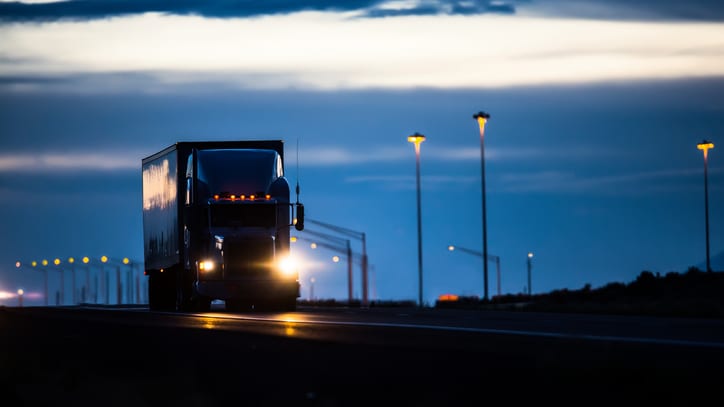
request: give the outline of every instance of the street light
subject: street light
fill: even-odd
[[[56,305],[64,305],[64,293],[65,289],[64,274],[64,270],[60,266],[62,262],[59,258],[55,258],[53,262],[60,274],[60,292],[56,291]]]
[[[45,298],[44,302],[45,306],[48,306],[48,272],[47,268],[48,262],[45,258],[41,262],[41,263],[43,267],[44,275],[44,284]],[[35,266],[35,262],[33,262],[33,266]]]
[[[482,207],[482,228],[483,250],[483,255],[487,260],[487,239],[486,216],[486,197],[485,176],[484,131],[485,125],[490,116],[488,113],[480,111],[472,116],[478,122],[480,138],[481,160],[481,173]],[[488,301],[488,266],[487,261],[484,261],[484,300]]]
[[[308,218],[304,221],[320,226],[324,228],[341,234],[346,236],[355,238],[361,241],[361,248],[362,252],[361,257],[362,285],[362,306],[365,307],[369,306],[368,299],[368,261],[366,249],[366,233],[349,229],[347,228]],[[350,269],[350,279],[351,277],[351,267]]]
[[[710,256],[709,233],[708,196],[708,150],[714,148],[714,144],[710,141],[704,140],[696,146],[697,148],[703,151],[704,165],[704,173],[705,195],[705,216],[706,250],[706,268],[707,272],[711,272]]]
[[[531,279],[531,275],[532,263],[533,253],[529,252],[527,256],[527,269],[528,289],[528,295],[531,296],[532,294]]]
[[[77,305],[76,292],[76,283],[75,264],[75,260],[73,257],[69,257],[67,262],[71,265],[72,283],[72,299],[73,305]]]
[[[495,261],[496,265],[497,286],[497,290],[498,296],[501,296],[501,285],[500,262],[500,257],[492,254],[488,254],[487,260]],[[448,248],[449,251],[459,250],[479,257],[482,259],[485,258],[483,253],[470,249],[458,246],[453,245],[449,245]]]
[[[418,274],[419,284],[418,302],[419,306],[423,307],[423,288],[422,265],[422,243],[421,220],[421,204],[420,181],[420,144],[425,141],[426,137],[416,132],[416,133],[407,137],[408,142],[414,143],[416,158],[416,168],[417,202],[417,219],[418,241]]]
[[[101,286],[104,292],[105,296],[105,303],[108,304],[110,303],[109,298],[109,286],[108,277],[105,272],[105,268],[104,266],[107,261],[108,261],[108,257],[104,255],[100,258],[102,264],[101,265]]]
[[[82,262],[85,266],[85,271],[86,281],[84,289],[82,293],[82,302],[87,303],[85,302],[90,301],[90,268],[88,264],[90,260],[89,257],[85,256],[82,258]]]
[[[18,300],[18,306],[21,307],[23,306],[23,299],[24,291],[22,288],[17,290]]]

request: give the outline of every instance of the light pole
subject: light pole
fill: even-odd
[[[76,283],[75,264],[75,260],[73,257],[69,257],[68,262],[71,266],[72,289],[72,299],[73,305],[77,305],[76,290]]]
[[[532,261],[533,253],[529,252],[527,256],[527,270],[528,290],[528,295],[530,296],[532,295],[531,278]]]
[[[88,264],[90,260],[87,256],[82,257],[82,262],[85,266],[85,280],[86,280],[84,289],[82,293],[82,302],[87,303],[85,302],[90,302],[90,267]]]
[[[418,241],[418,281],[419,290],[418,297],[418,303],[419,307],[423,307],[423,279],[422,256],[422,243],[421,220],[421,202],[420,179],[420,144],[425,141],[426,137],[423,135],[416,132],[416,133],[407,137],[408,142],[414,143],[416,159],[416,173],[417,207],[417,219]]]
[[[57,257],[53,262],[60,274],[60,291],[56,293],[58,296],[56,301],[56,305],[64,305],[64,294],[65,288],[64,275],[64,271],[62,267],[60,267],[62,261]]]
[[[483,250],[483,255],[486,260],[487,258],[487,242],[486,207],[486,198],[485,175],[484,132],[485,125],[490,116],[488,113],[480,111],[472,116],[478,122],[480,138],[481,160],[481,179],[482,201],[482,228]],[[483,261],[484,287],[484,300],[488,301],[488,266],[487,261]]]
[[[18,306],[21,307],[23,306],[23,299],[24,291],[23,289],[19,289],[17,290],[18,300]]]
[[[498,296],[502,295],[501,294],[501,285],[500,262],[500,257],[492,254],[488,254],[488,261],[492,260],[495,261],[496,265],[497,289]],[[470,249],[458,246],[453,245],[449,245],[448,248],[449,251],[459,250],[479,257],[483,260],[485,258],[483,253]]]
[[[703,151],[704,165],[705,203],[705,222],[706,244],[706,268],[707,272],[711,272],[710,255],[709,235],[708,194],[708,150],[714,148],[714,144],[710,141],[704,140],[696,146],[697,148]]]
[[[44,302],[45,306],[48,306],[48,272],[47,268],[48,262],[45,258],[41,262],[41,263],[43,267],[44,275],[44,286],[45,298]],[[33,266],[35,266],[35,262],[33,262]]]
[[[346,254],[347,259],[348,277],[348,303],[351,305],[354,299],[353,292],[353,255],[351,247],[351,241],[348,239],[310,230],[307,228],[301,233],[307,233],[327,240],[330,244],[319,243],[324,247]],[[317,248],[317,242],[312,242],[310,246],[313,250]],[[333,260],[335,262],[339,262],[339,257],[334,255]],[[308,218],[306,222],[311,222]],[[364,259],[362,264],[364,268]]]
[[[355,238],[361,241],[361,248],[362,252],[361,259],[362,281],[362,307],[368,307],[368,261],[366,249],[366,233],[357,231],[327,223],[312,219],[307,217],[304,221],[314,224],[341,234],[347,236]]]
[[[102,264],[101,265],[101,285],[103,289],[104,293],[105,304],[109,304],[109,280],[106,274],[105,269],[105,264],[108,260],[107,256],[103,255],[100,259]]]

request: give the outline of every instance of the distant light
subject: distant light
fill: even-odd
[[[697,143],[697,148],[703,151],[704,158],[706,159],[708,154],[708,150],[714,148],[714,144],[709,141],[705,140],[698,144]]]
[[[90,260],[87,256],[82,258],[82,262],[86,264],[89,263]]]
[[[297,237],[295,236],[291,236],[290,241],[293,243],[297,241]]]
[[[126,257],[127,258],[123,258],[122,262],[124,263],[122,264],[129,264],[130,260]]]
[[[69,257],[68,260],[69,263],[72,264],[76,261],[75,260],[73,257]]]
[[[528,258],[532,258],[533,257],[533,253],[528,253]]]
[[[311,243],[310,246],[312,249],[316,249],[317,248],[317,244],[315,243]]]
[[[60,264],[61,262],[59,258],[55,258],[53,262],[56,266]]]
[[[438,297],[438,301],[441,301],[446,302],[444,301],[454,302],[459,300],[459,296],[454,294],[442,294]]]
[[[337,257],[336,255],[332,257],[333,262],[337,263],[337,261],[338,263],[340,259],[338,255]]]
[[[44,259],[43,259],[41,263],[43,266],[47,266],[48,264],[48,260]]]
[[[448,248],[449,251],[453,251],[455,250],[455,246],[451,245],[449,245]]]
[[[22,289],[18,289],[17,292],[18,295],[21,296],[24,294],[24,290]]]
[[[15,263],[16,268],[20,268],[21,267],[21,263],[22,262],[18,261]]]
[[[474,113],[473,118],[477,120],[481,128],[485,125],[486,121],[490,118],[489,114],[485,112],[479,112],[475,114]]]
[[[411,135],[407,137],[408,142],[415,143],[415,145],[418,145],[424,141],[425,141],[426,137],[423,135],[416,132],[415,134]]]
[[[31,264],[32,267],[36,267],[37,266],[37,262],[36,261],[32,261]]]
[[[108,257],[104,255],[105,256],[103,256],[100,258],[101,262],[106,263],[108,261]]]

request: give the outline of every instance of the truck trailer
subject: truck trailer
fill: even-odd
[[[304,207],[299,201],[299,186],[296,187],[296,203],[291,202],[290,185],[284,173],[284,142],[280,140],[243,140],[239,141],[190,141],[178,142],[142,160],[144,259],[144,273],[148,278],[148,300],[150,310],[193,311],[208,311],[213,300],[223,300],[227,310],[269,309],[293,311],[300,296],[299,274],[290,256],[290,228],[304,229]]]

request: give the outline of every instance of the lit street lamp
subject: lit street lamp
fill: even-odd
[[[408,142],[414,143],[416,158],[416,163],[417,207],[417,219],[418,241],[418,284],[419,288],[418,299],[418,304],[421,308],[423,305],[423,287],[422,264],[422,243],[421,220],[421,204],[420,181],[420,145],[427,137],[416,132],[416,133],[407,137]]]
[[[18,300],[18,306],[21,307],[23,306],[23,299],[24,291],[23,289],[19,289],[17,290]]]
[[[708,192],[708,150],[714,148],[714,144],[710,141],[705,140],[697,145],[697,148],[703,151],[704,165],[704,173],[705,195],[705,222],[706,244],[706,268],[707,272],[711,272],[710,255],[709,235]]]
[[[486,216],[486,197],[485,176],[484,131],[485,125],[490,116],[488,113],[482,111],[473,115],[473,118],[477,120],[479,127],[481,155],[481,173],[482,207],[482,227],[483,249],[483,255],[487,260],[487,239]],[[484,300],[488,301],[488,266],[487,261],[484,261]]]
[[[533,253],[528,253],[527,258],[527,270],[528,290],[528,295],[530,296],[532,295],[531,278],[532,261]]]

